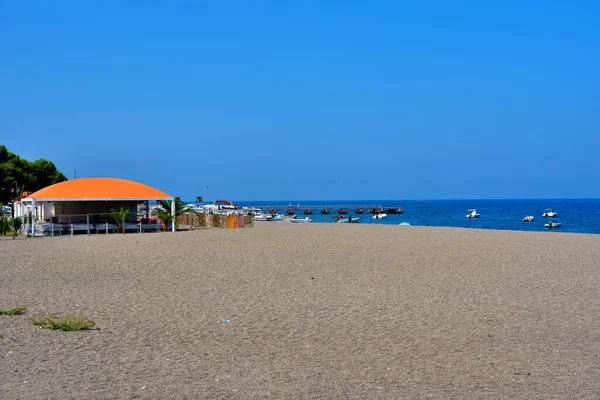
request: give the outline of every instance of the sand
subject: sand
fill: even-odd
[[[563,399],[600,398],[600,236],[544,232],[540,233],[374,225],[258,223],[254,229],[224,230],[215,229],[173,233],[84,236],[0,241],[0,309],[29,306],[27,315],[0,318],[0,399],[198,399],[311,398],[336,399],[492,398]],[[80,332],[42,330],[28,322],[28,316],[45,313],[67,316],[84,315],[96,321],[98,329]]]

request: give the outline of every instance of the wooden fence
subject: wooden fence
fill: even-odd
[[[178,229],[215,228],[249,228],[253,227],[253,219],[252,215],[232,215],[210,214],[183,214],[177,217],[177,225]]]

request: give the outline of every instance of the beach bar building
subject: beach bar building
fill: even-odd
[[[150,203],[158,201],[170,201],[172,217],[175,221],[175,215],[174,197],[152,187],[133,181],[114,178],[79,178],[54,184],[31,194],[15,204],[15,215],[24,218],[26,214],[31,213],[33,221],[44,220],[49,223],[60,226],[76,223],[80,226],[86,223],[88,232],[93,224],[102,216],[106,217],[111,210],[125,208],[130,211],[125,222],[132,223],[137,221],[138,205],[146,203],[146,219],[150,216]],[[35,234],[35,222],[32,226],[32,234]],[[170,228],[175,232],[175,224]]]

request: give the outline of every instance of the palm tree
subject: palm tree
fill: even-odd
[[[159,219],[164,223],[165,227],[169,227],[169,223],[172,223],[172,214],[171,201],[158,201],[160,208],[156,213]],[[196,214],[196,211],[192,208],[188,206],[182,201],[180,197],[175,197],[175,218],[185,213],[192,213]]]
[[[124,223],[125,220],[130,211],[128,208],[122,207],[119,210],[111,209],[108,215],[117,225],[119,231],[122,231]]]

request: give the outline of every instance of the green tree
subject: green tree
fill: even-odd
[[[197,196],[196,199],[196,203],[201,203],[203,201],[203,197],[201,196]]]
[[[22,197],[24,192],[34,192],[47,186],[67,180],[66,176],[57,169],[54,163],[44,159],[40,159],[33,162],[26,160],[7,150],[6,146],[0,144],[0,202],[7,204],[11,203],[15,198]]]
[[[122,232],[122,230],[124,226],[124,222],[126,219],[130,211],[128,208],[122,207],[119,210],[111,209],[108,215],[117,225],[118,227],[118,231]]]
[[[171,205],[171,201],[158,201],[160,207],[161,208],[157,210],[156,214],[161,220],[164,224],[167,228],[172,221],[172,215],[171,211],[172,209]],[[185,213],[197,213],[193,208],[189,207],[182,201],[180,197],[175,197],[175,218]]]

